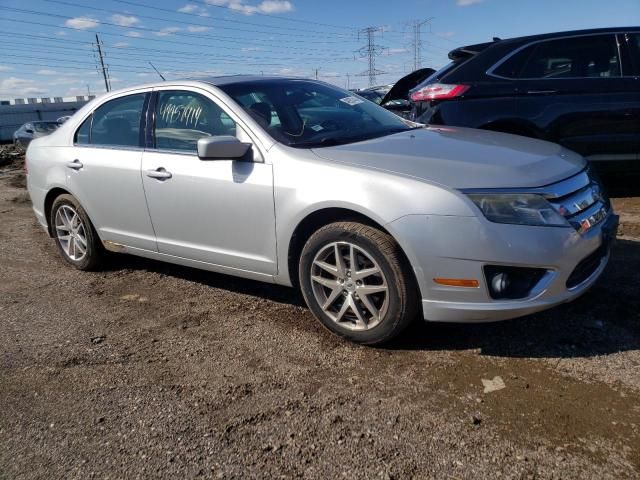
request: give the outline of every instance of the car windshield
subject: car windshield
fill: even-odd
[[[34,131],[42,133],[51,132],[55,130],[60,126],[58,122],[33,122]]]
[[[396,115],[347,91],[316,81],[290,79],[286,80],[271,79],[237,83],[219,86],[223,91],[229,95],[261,125],[276,141],[292,147],[307,148],[346,144],[388,135],[408,130],[412,128]]]
[[[384,93],[381,92],[376,90],[371,90],[373,91],[363,91],[353,92],[357,95],[362,97],[375,103],[380,104],[380,102],[384,96]]]

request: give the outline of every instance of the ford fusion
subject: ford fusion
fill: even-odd
[[[553,143],[506,134],[462,128],[431,128],[411,123],[349,92],[321,82],[291,78],[233,76],[153,84],[106,94],[85,106],[51,135],[32,141],[27,152],[28,186],[37,219],[54,240],[64,261],[81,270],[96,269],[110,250],[241,277],[299,288],[313,314],[331,331],[358,343],[378,344],[394,338],[417,316],[429,321],[480,322],[514,318],[570,301],[591,287],[605,268],[618,219],[582,157]]]

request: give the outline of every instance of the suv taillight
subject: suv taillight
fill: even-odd
[[[454,85],[450,84],[434,83],[435,84],[430,84],[412,93],[411,98],[412,101],[421,101],[438,100],[449,99],[461,96],[471,87],[467,85]]]

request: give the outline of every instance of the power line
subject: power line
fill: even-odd
[[[240,58],[236,55],[214,54],[203,52],[198,52],[198,59],[193,61],[185,60],[185,55],[192,55],[194,52],[174,51],[159,49],[152,49],[136,47],[132,52],[127,51],[129,48],[119,47],[114,47],[110,52],[108,57],[118,59],[125,61],[136,61],[136,59],[146,60],[151,56],[161,53],[163,58],[178,62],[181,64],[193,64],[202,65],[202,57],[209,58],[220,63],[237,64],[257,66],[273,65],[280,66],[278,65],[286,66],[285,60],[290,60],[299,64],[304,63],[313,64],[319,61],[324,62],[332,62],[344,60],[350,60],[353,58],[314,58],[302,59],[295,57],[267,57],[260,55],[259,60],[273,60],[282,62],[280,63],[264,63],[250,62],[255,56]],[[11,51],[21,51],[33,53],[34,47],[38,48],[37,52],[42,53],[61,54],[63,50],[66,57],[69,53],[69,48],[58,45],[43,45],[40,43],[30,43],[30,48],[24,48],[25,43],[7,41],[3,41],[2,45],[12,45]],[[93,43],[75,42],[79,44],[95,47]],[[64,40],[50,39],[50,41],[60,41],[65,42]],[[41,37],[37,38],[44,41]],[[0,35],[6,35],[1,32]]]
[[[279,20],[283,21],[287,21],[310,24],[321,26],[334,28],[339,29],[347,29],[352,30],[352,27],[345,26],[332,24],[323,23],[300,19],[278,16],[257,11],[252,13],[256,15],[273,18]],[[214,5],[208,2],[201,0],[190,0],[194,3],[200,4],[209,7],[217,8],[221,8],[232,11],[237,13],[237,9],[224,5]]]
[[[376,70],[375,63],[375,58],[384,51],[384,47],[375,44],[375,34],[384,32],[382,27],[369,26],[359,31],[360,34],[365,34],[367,38],[367,44],[358,50],[358,51],[362,57],[368,57],[368,70],[359,74],[362,76],[369,76],[369,86],[374,86],[376,83],[376,76],[385,72]]]
[[[237,44],[247,46],[253,45],[244,40],[239,38],[205,34],[181,32],[181,31],[165,32],[165,34],[174,36],[196,38],[210,40],[215,40],[219,42]],[[46,13],[30,10],[0,6],[0,10],[6,10],[24,14],[59,18],[72,21],[73,17],[51,13]],[[311,50],[307,47],[295,47],[279,42],[273,45],[266,43],[270,48],[284,48],[288,50],[294,50],[306,52],[313,51],[340,53],[335,51],[330,51],[326,49],[318,50]],[[55,28],[59,28],[77,31],[84,31],[84,29],[34,22],[30,22],[23,20],[2,18],[0,20],[16,22],[38,24]],[[162,33],[161,30],[144,27],[130,26],[127,29],[155,34]],[[112,27],[123,27],[115,23],[108,22],[92,19],[96,24]],[[264,40],[256,40],[261,43],[257,46],[254,42],[253,46],[261,47],[266,44]],[[117,35],[110,33],[97,31],[97,33],[104,35]],[[220,48],[224,48],[236,50],[238,48],[217,46]],[[295,43],[306,43],[299,40],[291,40]],[[309,43],[323,44],[323,42],[306,42]],[[155,39],[145,38],[145,40],[157,40]],[[132,37],[125,35],[119,35],[129,38]]]
[[[275,31],[271,32],[229,27],[216,25],[215,28],[220,29],[260,34],[274,35],[292,37],[300,37],[309,38],[311,33],[315,33],[322,38],[327,38],[326,32],[307,31],[304,33],[291,33],[279,31]],[[204,27],[211,28],[213,23],[189,22],[146,15],[136,13],[134,17],[187,25],[199,27]],[[72,2],[60,0],[41,0],[45,2],[70,6],[96,11],[100,11],[113,14],[121,14],[121,11],[107,9],[93,6],[89,7],[84,5]],[[167,12],[175,15],[176,13],[195,17],[202,18],[200,15],[153,6],[153,7],[133,2],[122,2],[145,8],[153,8],[153,10]],[[235,21],[234,23],[246,24],[252,26],[257,26],[265,28],[278,28],[278,30],[287,29],[290,27],[275,27],[248,22]],[[331,35],[344,38],[348,38],[350,35],[341,34]],[[216,18],[217,21],[229,21],[228,19]],[[336,41],[326,43],[342,43]],[[356,36],[351,36],[354,40]],[[297,31],[301,29],[293,29]]]
[[[0,18],[0,22],[5,21],[9,21],[12,23],[20,23],[47,27],[51,27],[57,29],[62,29],[71,30],[75,32],[84,32],[84,30],[75,28],[24,20]],[[196,43],[154,38],[144,38],[144,41],[149,41],[164,44],[171,44],[203,48],[211,48],[211,44]],[[136,39],[127,35],[93,30],[93,32],[102,35],[110,36],[127,39],[129,41]],[[216,48],[230,50],[237,52],[237,47],[231,47],[219,45],[216,45]],[[302,50],[308,52],[311,50],[305,49],[297,49],[292,47],[288,50]],[[278,53],[276,51],[264,49],[263,52]],[[193,55],[195,52],[188,52],[189,55]],[[323,53],[332,53],[325,50]]]

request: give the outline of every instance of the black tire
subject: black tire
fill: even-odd
[[[85,211],[79,203],[72,195],[66,194],[62,194],[55,199],[52,205],[50,215],[51,229],[55,242],[62,257],[66,262],[77,269],[86,271],[98,269],[104,257],[104,249],[100,240],[88,216]],[[80,258],[75,259],[67,253],[60,237],[61,232],[56,226],[56,220],[59,210],[66,206],[71,208],[77,213],[83,227],[82,232],[86,241],[86,247],[84,255]]]
[[[338,335],[359,344],[374,345],[388,342],[401,333],[416,317],[419,305],[418,289],[409,264],[398,245],[390,235],[375,228],[361,223],[344,221],[330,224],[319,229],[309,238],[304,247],[299,262],[299,284],[306,302],[315,317],[319,319],[326,328]],[[341,252],[353,245],[361,257],[355,263],[367,261],[367,255],[374,263],[369,264],[383,273],[377,281],[379,283],[386,281],[387,291],[375,301],[380,303],[384,308],[380,308],[378,316],[369,318],[369,322],[361,323],[365,329],[356,330],[355,310],[348,306],[346,311],[351,312],[354,322],[336,320],[329,315],[339,316],[336,310],[341,310],[348,297],[354,296],[351,301],[355,302],[360,313],[370,314],[372,310],[367,310],[362,294],[358,297],[357,288],[351,278],[347,279],[353,293],[343,290],[329,308],[334,310],[328,312],[324,310],[318,298],[322,291],[329,292],[324,300],[329,302],[334,287],[326,287],[311,278],[313,268],[317,279],[319,270],[314,261],[318,255],[322,256],[336,246],[336,241]],[[344,256],[343,265],[349,265],[348,269],[350,278],[351,260]],[[345,288],[344,278],[338,275],[339,289]],[[376,282],[377,274],[369,281]],[[384,299],[388,302],[385,308]],[[338,261],[334,253],[336,265]],[[354,271],[358,272],[358,264]],[[346,312],[342,318],[347,318]],[[361,271],[368,267],[364,266]]]

